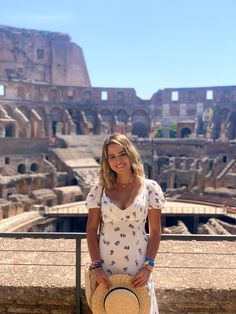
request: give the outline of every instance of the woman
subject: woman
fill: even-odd
[[[87,226],[87,239],[88,247],[92,262],[92,267],[97,283],[103,283],[108,289],[111,285],[109,279],[109,275],[123,273],[133,276],[132,283],[135,288],[147,285],[151,298],[151,314],[158,313],[158,311],[153,283],[151,273],[154,267],[154,260],[158,250],[161,234],[161,210],[164,204],[164,199],[160,186],[154,181],[145,179],[143,169],[138,152],[129,139],[124,135],[116,133],[106,139],[103,146],[101,163],[100,182],[92,188],[86,199],[86,205],[89,210]],[[149,237],[145,234],[145,222],[148,217]],[[97,240],[97,232],[100,227],[99,242]]]

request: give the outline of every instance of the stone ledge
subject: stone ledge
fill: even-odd
[[[181,313],[187,314],[194,313],[226,313],[231,314],[236,313],[236,268],[235,264],[236,254],[236,242],[203,242],[193,241],[189,242],[173,241],[162,241],[157,258],[157,267],[154,273],[154,278],[156,285],[156,290],[159,306],[160,314]],[[37,239],[14,239],[0,238],[1,257],[0,266],[0,314],[10,314],[14,313],[23,314],[29,313],[38,314],[71,314],[75,312],[75,241],[61,239],[57,240]],[[83,266],[88,259],[88,254],[85,241],[82,241],[82,313],[87,314],[91,313],[88,308],[84,296],[84,289]]]

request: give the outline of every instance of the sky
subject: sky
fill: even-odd
[[[148,99],[160,89],[169,88],[194,87],[206,87],[232,85],[236,85],[236,20],[235,16],[236,8],[236,0],[77,0],[8,0],[0,2],[0,24],[10,26],[32,29],[66,33],[70,35],[72,41],[80,46],[83,50],[84,55],[92,86],[99,87],[134,88],[138,96],[144,99]]]

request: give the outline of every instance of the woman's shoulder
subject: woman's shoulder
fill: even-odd
[[[98,207],[100,207],[101,203],[101,200],[103,188],[101,184],[99,183],[94,183],[91,187],[89,192],[86,198],[86,202],[85,204],[87,208]]]
[[[160,189],[160,186],[155,180],[151,179],[149,179],[145,178],[145,182],[148,187],[159,187]]]

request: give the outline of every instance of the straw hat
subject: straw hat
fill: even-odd
[[[92,309],[94,314],[149,314],[150,312],[151,301],[147,290],[145,287],[135,288],[131,285],[131,281],[132,277],[128,275],[122,274],[118,274],[108,277],[112,284],[111,288],[107,289],[102,283],[96,289],[93,296],[92,303]]]

